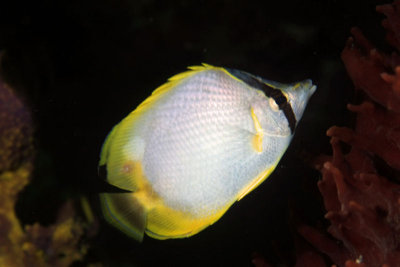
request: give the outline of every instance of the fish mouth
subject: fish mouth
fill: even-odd
[[[306,79],[300,82],[301,86],[305,88],[309,88],[311,90],[315,87],[316,87],[313,83],[311,79]]]
[[[307,79],[305,80],[301,82],[300,81],[300,86],[296,88],[303,88],[303,90],[307,91],[307,93],[311,96],[316,90],[317,86],[313,84],[313,83],[311,79]]]
[[[311,95],[312,94],[316,91],[317,86],[316,85],[312,85],[309,90]]]

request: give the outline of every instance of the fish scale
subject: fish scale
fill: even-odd
[[[107,180],[110,184],[130,191],[130,193],[107,193],[101,194],[104,215],[109,222],[127,234],[139,240],[143,238],[144,233],[159,239],[187,237],[195,234],[219,219],[235,201],[239,200],[265,180],[275,168],[291,140],[293,133],[292,128],[301,117],[308,100],[316,88],[308,81],[287,85],[267,81],[244,72],[205,65],[192,67],[189,71],[172,77],[169,82],[159,88],[134,111],[118,124],[108,136],[102,150],[100,164],[106,166],[108,175]],[[281,101],[286,101],[287,105],[282,105]],[[294,117],[286,117],[294,113]]]

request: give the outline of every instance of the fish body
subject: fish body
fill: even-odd
[[[288,85],[270,81],[241,71],[205,65],[190,67],[188,71],[174,76],[165,84],[157,89],[131,113],[112,129],[103,146],[99,165],[107,170],[107,183],[129,192],[121,193],[107,193],[101,194],[103,212],[107,221],[128,235],[138,240],[142,240],[144,233],[158,239],[189,237],[199,232],[219,219],[235,201],[239,200],[265,180],[275,168],[290,142],[296,125],[302,115],[309,97],[314,93],[315,87],[310,80]]]

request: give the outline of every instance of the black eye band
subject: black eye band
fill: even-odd
[[[226,68],[228,72],[248,85],[254,88],[261,90],[265,93],[267,97],[273,98],[275,102],[278,106],[280,110],[282,110],[287,120],[292,134],[293,134],[297,123],[295,115],[291,106],[287,99],[281,90],[272,87],[266,84],[260,80],[256,77],[248,73],[239,70]]]

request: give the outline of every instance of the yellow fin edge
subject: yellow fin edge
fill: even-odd
[[[119,123],[114,127],[107,137],[103,145],[102,151],[100,157],[100,161],[99,165],[104,165],[107,161],[107,156],[111,145],[111,141],[116,134],[115,133],[120,127],[122,132],[127,127],[128,127],[134,123],[135,119],[152,106],[158,100],[166,93],[168,92],[185,79],[193,75],[202,71],[211,70],[221,70],[226,72],[223,68],[217,67],[204,63],[201,65],[189,66],[187,71],[182,72],[175,75],[169,78],[167,82],[155,89],[150,96],[146,98],[143,102],[138,105],[135,110],[134,110]]]
[[[106,193],[100,194],[101,205],[104,217],[106,221],[127,235],[139,241],[143,239],[144,232],[147,226],[147,220],[148,212],[158,205],[161,201],[157,194],[153,190],[143,172],[141,163],[137,161],[127,161],[126,165],[129,166],[129,171],[136,174],[134,178],[136,186],[135,191],[131,193]]]
[[[239,192],[238,196],[237,201],[239,201],[245,196],[253,190],[258,186],[272,173],[276,166],[276,164],[271,167],[267,169],[260,174],[248,185],[242,190]]]
[[[167,82],[155,89],[152,94],[139,105],[133,112],[139,112],[151,103],[153,103],[158,99],[166,92],[173,88],[179,83],[183,80],[197,73],[202,71],[215,69],[224,70],[223,68],[217,67],[204,63],[201,64],[203,65],[199,65],[189,66],[187,71],[182,72],[175,75],[169,78]]]
[[[216,70],[224,70],[223,68],[217,67],[204,63],[200,65],[189,66],[187,71],[177,74],[169,78],[167,82],[155,89],[152,94],[148,97],[140,104],[127,116],[119,123],[115,125],[106,138],[101,149],[99,165],[101,166],[106,164],[109,152],[112,145],[112,141],[116,135],[116,133],[120,127],[122,132],[127,127],[132,124],[135,119],[143,112],[151,106],[151,104],[156,102],[163,94],[167,92],[174,87],[183,80],[197,73],[202,71],[215,69]]]
[[[228,205],[215,214],[204,218],[196,218],[195,216],[175,210],[167,206],[163,202],[159,205],[150,211],[149,210],[148,216],[146,234],[153,238],[163,240],[173,238],[184,238],[192,236],[200,232],[220,219],[227,210],[228,210],[232,203]]]
[[[146,225],[147,214],[140,202],[135,199],[132,193],[105,193],[100,195],[101,204],[103,215],[107,222],[127,235],[141,242],[143,238]]]
[[[105,165],[107,161],[108,156],[111,144],[111,143],[119,125],[118,123],[117,125],[115,125],[107,136],[102,146],[100,156],[99,166]]]

